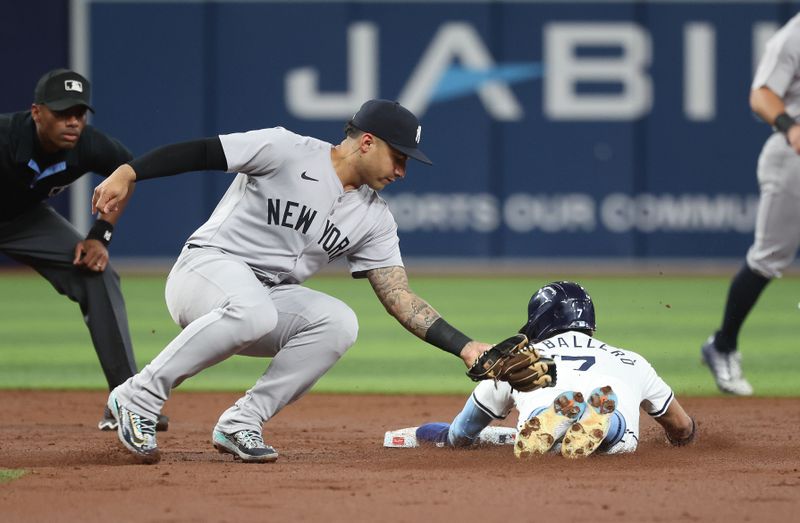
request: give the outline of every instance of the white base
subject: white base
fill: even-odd
[[[517,429],[508,427],[498,427],[492,426],[482,430],[478,438],[478,444],[501,445],[513,445],[516,439]],[[383,446],[389,448],[414,448],[419,446],[416,436],[416,429],[419,427],[410,427],[386,432],[384,438],[384,442]],[[446,446],[442,443],[437,443],[436,446],[441,447]]]

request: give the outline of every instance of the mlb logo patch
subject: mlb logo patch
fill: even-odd
[[[65,91],[83,92],[83,86],[81,81],[75,80],[65,80],[64,85]]]
[[[405,439],[404,437],[394,436],[392,440],[392,444],[394,445],[401,446],[405,444]]]

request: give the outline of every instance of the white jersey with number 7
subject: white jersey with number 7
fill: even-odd
[[[559,394],[566,391],[582,392],[587,399],[592,390],[609,384],[618,396],[617,411],[624,417],[627,427],[623,439],[608,452],[631,452],[637,448],[639,433],[639,412],[641,408],[652,417],[658,417],[664,414],[674,398],[671,388],[661,379],[647,360],[638,353],[614,347],[580,332],[570,331],[552,337],[533,346],[544,355],[555,359],[557,368],[557,386],[524,393],[513,390],[506,382],[481,382],[475,389],[472,397],[479,408],[496,419],[504,419],[515,406],[519,412],[519,427],[527,420],[534,409],[550,405]]]

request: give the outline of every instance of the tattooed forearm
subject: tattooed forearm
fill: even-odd
[[[389,313],[393,316],[408,330],[421,339],[425,339],[425,334],[432,323],[441,316],[427,302],[415,294],[409,287],[407,276],[403,267],[390,267],[368,271],[367,277],[379,299]]]

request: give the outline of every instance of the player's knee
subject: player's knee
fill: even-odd
[[[341,355],[354,344],[357,338],[359,326],[356,315],[352,309],[343,303],[340,302],[338,307],[334,307],[328,311],[325,321],[326,328],[330,333],[331,344]]]
[[[266,296],[254,297],[238,296],[231,299],[224,309],[224,314],[232,321],[231,330],[236,339],[236,345],[241,346],[257,341],[270,332],[277,326],[278,314],[273,302]]]
[[[50,279],[51,283],[59,293],[82,305],[88,305],[88,301],[112,293],[121,294],[120,287],[120,279],[118,275],[109,264],[103,272],[95,272],[84,269],[73,270],[68,278],[63,278],[58,280]]]
[[[768,279],[779,278],[782,276],[782,272],[790,265],[794,258],[793,254],[786,254],[775,252],[767,256],[761,255],[751,249],[747,254],[746,259],[746,263],[749,269],[756,274]]]

